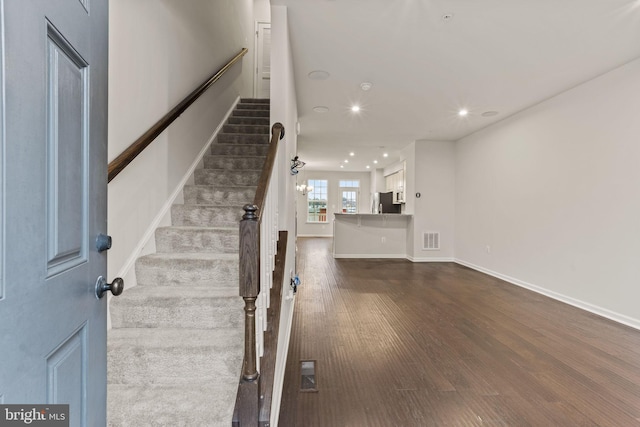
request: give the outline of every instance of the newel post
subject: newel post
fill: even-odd
[[[258,377],[256,362],[256,329],[255,322],[256,300],[260,291],[259,273],[260,257],[260,222],[257,214],[258,206],[248,204],[243,207],[245,212],[240,223],[240,242],[239,275],[240,295],[245,301],[245,345],[242,378],[248,381],[255,381]]]

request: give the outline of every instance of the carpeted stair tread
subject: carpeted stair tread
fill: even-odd
[[[268,145],[270,140],[270,135],[262,133],[252,134],[224,133],[219,133],[214,143],[243,145],[248,144],[261,144]]]
[[[240,103],[236,105],[236,110],[259,110],[266,111],[270,110],[270,105],[268,104],[256,103]]]
[[[248,203],[252,203],[255,196],[257,186],[241,186],[243,187],[229,186],[201,185],[186,185],[184,188],[184,201],[185,205],[208,205],[231,206],[243,206]]]
[[[269,149],[269,144],[235,144],[216,143],[212,144],[210,152],[215,155],[220,155],[224,156],[226,155],[241,156],[245,155],[250,156],[266,156]]]
[[[271,100],[269,99],[271,98],[241,98],[240,101],[241,104],[248,104],[246,103],[253,104],[265,104],[270,105]]]
[[[174,205],[171,212],[172,216],[172,221],[175,225],[184,226],[193,226],[210,227],[214,226],[227,227],[231,227],[238,226],[244,212],[242,206],[188,205]]]
[[[262,171],[257,169],[237,170],[200,169],[197,169],[194,174],[195,184],[200,185],[236,186],[255,186],[259,180]]]
[[[171,226],[158,228],[155,233],[156,247],[156,251],[160,253],[172,253],[177,252],[188,253],[209,252],[232,253],[238,253],[239,247],[239,231],[238,227],[229,227],[225,228],[213,227]]]
[[[252,110],[248,109],[244,110],[240,109],[240,110],[237,109],[232,112],[232,117],[253,117],[270,118],[270,111],[268,110]]]
[[[176,305],[185,304],[191,299],[209,300],[213,301],[217,298],[228,299],[226,298],[238,299],[238,304],[242,305],[242,300],[239,296],[237,286],[187,286],[183,287],[173,286],[167,286],[159,287],[138,285],[126,290],[117,301],[112,304],[115,307],[133,300],[168,300],[172,298],[176,299]]]
[[[231,116],[228,120],[228,124],[240,124],[261,125],[265,125],[269,126],[270,122],[270,117],[249,117],[235,116]]]
[[[269,134],[270,129],[268,125],[237,124],[224,124],[222,130],[223,133],[244,134],[261,134],[259,135]]]
[[[224,170],[259,170],[261,171],[267,156],[232,156],[206,155],[204,158],[204,169],[209,170],[209,169]]]
[[[204,384],[196,384],[177,386],[153,385],[128,385],[112,384],[108,386],[108,427],[117,427],[167,426],[176,427],[230,427],[235,401],[238,378],[232,384],[223,381]]]
[[[209,253],[205,252],[189,253],[174,252],[168,253],[156,253],[138,258],[135,266],[138,286],[150,285],[155,287],[178,286],[182,287],[193,286],[209,286],[216,287],[237,286],[238,276],[238,255],[233,253]]]
[[[155,288],[151,286],[136,286],[123,293],[118,299],[117,303],[111,305],[110,309],[113,328],[194,328],[205,329],[242,327],[244,319],[243,310],[244,302],[238,295],[238,287],[171,287]]]
[[[110,383],[127,384],[187,384],[197,381],[237,380],[243,357],[243,328],[239,327],[234,329],[203,329],[123,328],[115,330],[109,335],[108,358],[108,375]],[[218,354],[215,359],[210,356]]]

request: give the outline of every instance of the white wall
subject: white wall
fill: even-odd
[[[304,170],[297,175],[298,185],[311,179],[324,179],[328,180],[328,196],[327,223],[308,223],[306,214],[307,212],[307,197],[298,191],[296,195],[298,216],[297,221],[297,232],[298,236],[326,236],[328,237],[333,235],[333,225],[334,213],[341,212],[341,190],[339,186],[339,180],[360,180],[360,190],[358,196],[358,213],[371,213],[372,202],[370,190],[370,184],[371,174],[367,172],[348,172],[326,171],[306,171]]]
[[[460,141],[456,144],[456,256],[461,262],[630,325],[640,328],[640,261],[640,145],[638,141],[640,134],[640,59],[557,96]]]
[[[280,404],[291,329],[295,299],[289,284],[290,275],[296,272],[295,243],[296,236],[295,229],[295,178],[289,174],[290,159],[294,157],[297,150],[296,124],[298,119],[292,59],[287,20],[287,7],[274,5],[271,9],[272,46],[271,57],[271,123],[280,122],[285,126],[285,138],[279,143],[278,160],[279,203],[279,229],[288,231],[288,239],[281,309],[281,319],[276,364],[271,417],[271,425],[276,426],[278,422]]]
[[[271,18],[270,1],[268,0],[254,0],[254,20],[257,22],[271,22]]]
[[[408,254],[410,259],[414,261],[452,261],[454,256],[455,186],[455,146],[453,142],[424,141],[415,141],[414,165],[414,179],[412,185],[407,184],[407,203],[413,204],[413,243]],[[423,250],[423,232],[440,232],[440,250]],[[415,197],[418,192],[422,195],[419,199]]]
[[[191,0],[187,3],[168,0],[110,0],[109,97],[109,162],[113,159],[210,75],[216,71],[244,47],[252,48],[253,20],[253,0]],[[251,51],[185,113],[109,185],[108,231],[114,242],[108,258],[108,277],[123,275],[129,286],[136,282],[131,265],[150,226],[228,111],[239,96],[250,96],[252,89],[253,56]]]

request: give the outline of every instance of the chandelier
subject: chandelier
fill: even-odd
[[[307,193],[312,192],[314,188],[313,186],[309,186],[305,183],[303,183],[296,186],[296,189],[302,193],[302,195],[307,195]]]

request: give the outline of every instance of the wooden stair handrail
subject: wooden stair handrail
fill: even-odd
[[[253,205],[257,207],[258,214],[258,218],[261,218],[261,213],[266,200],[267,192],[272,174],[273,168],[277,153],[278,141],[284,138],[285,133],[284,126],[278,122],[272,126],[271,135],[270,146],[255,194]]]
[[[108,182],[110,182],[127,166],[170,125],[192,104],[208,89],[217,81],[221,78],[223,74],[244,56],[248,52],[248,48],[244,48],[225,65],[219,70],[200,85],[142,135],[111,162],[108,165]]]

